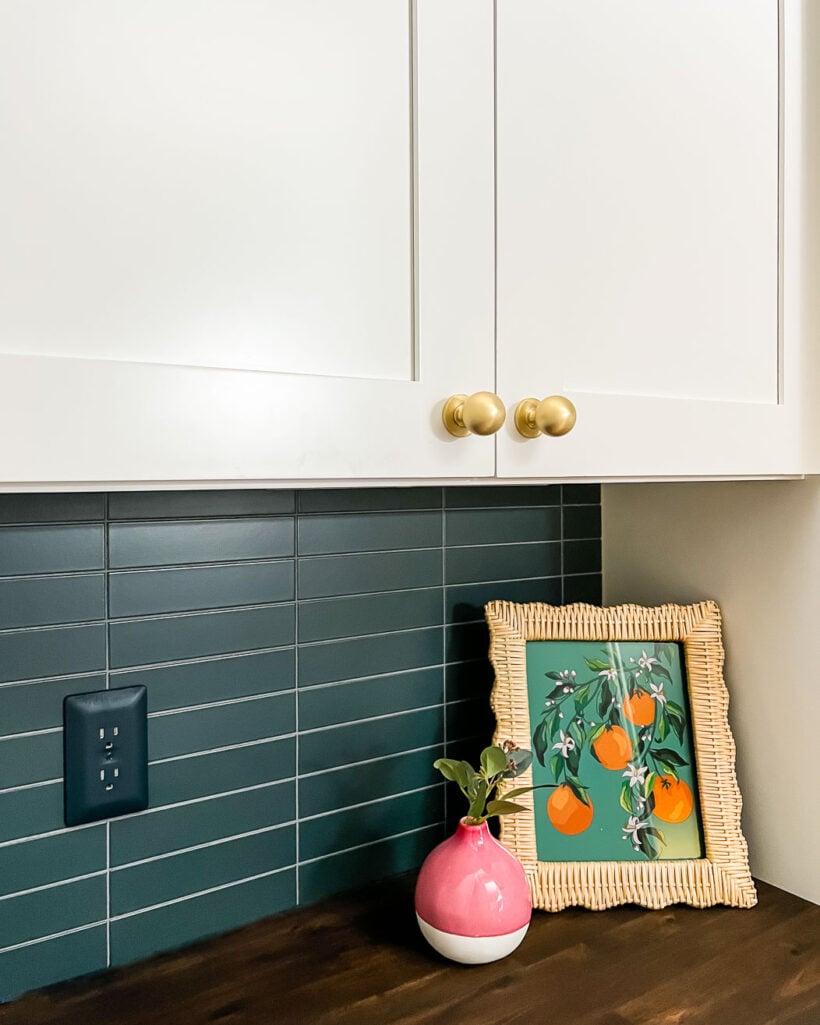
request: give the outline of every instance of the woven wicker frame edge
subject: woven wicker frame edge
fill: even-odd
[[[742,801],[735,773],[735,746],[728,721],[728,695],[723,676],[724,657],[719,606],[712,600],[690,605],[598,607],[579,603],[560,607],[540,603],[520,604],[494,600],[484,610],[490,631],[490,659],[496,674],[491,700],[496,719],[495,742],[510,739],[521,747],[531,748],[526,669],[526,642],[534,640],[637,640],[682,642],[684,649],[705,850],[704,859],[648,862],[541,862],[537,860],[532,793],[515,799],[528,810],[501,819],[501,842],[521,861],[528,876],[534,907],[554,911],[576,904],[596,911],[628,902],[655,909],[679,902],[700,907],[722,904],[737,907],[752,907],[757,899],[749,867],[747,845],[740,827]],[[514,781],[516,786],[532,785],[531,769]]]

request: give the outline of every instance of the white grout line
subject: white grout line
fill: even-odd
[[[8,894],[0,895],[0,902],[7,901],[14,898],[55,888],[89,879],[107,875],[107,869],[99,869],[97,871],[69,877],[52,882],[12,892]]]
[[[345,602],[351,599],[364,598],[373,598],[394,595],[410,594],[414,596],[420,592],[431,591],[436,591],[443,585],[439,583],[431,583],[414,586],[386,588],[373,591],[361,591],[348,594],[337,594],[325,595],[307,598],[297,598],[298,605],[307,606],[323,603]],[[437,551],[437,549],[428,549],[428,551]]]
[[[294,812],[295,816],[294,856],[295,860],[295,889],[294,893],[295,905],[299,907],[301,900],[300,873],[301,850],[300,817],[300,717],[299,690],[299,602],[300,596],[298,559],[295,564],[294,581],[294,601],[296,609],[294,620],[294,675],[293,679],[295,690],[295,738],[294,742],[295,800]],[[298,552],[300,515],[299,504],[297,500],[293,520],[294,542],[294,551]]]
[[[431,752],[440,749],[441,744],[433,744],[389,753],[372,758],[364,759],[354,762],[347,762],[342,765],[300,774],[302,780],[344,771],[348,769],[369,765],[375,765],[386,760],[425,752]]]
[[[77,622],[44,624],[21,627],[13,627],[0,629],[0,635],[24,633],[39,633],[58,630],[80,630],[95,626],[105,625],[106,619],[90,619]],[[97,671],[102,672],[102,669]]]
[[[120,820],[131,819],[185,807],[210,801],[214,801],[224,798],[240,795],[258,790],[280,786],[294,782],[295,778],[291,776],[276,780],[239,788],[214,794],[208,794],[203,796],[170,803],[149,808],[127,815],[119,816]]]
[[[439,789],[440,783],[434,783],[423,787],[419,787],[396,794],[390,794],[367,801],[345,806],[308,816],[304,816],[301,821],[306,822],[346,813],[350,811],[382,804],[388,801],[394,801],[409,795],[421,793]]]
[[[52,734],[58,734],[62,732],[62,726],[56,726],[37,730],[33,730],[10,734],[6,734],[0,737],[0,743],[5,740],[16,739],[21,739]]]
[[[213,754],[243,749],[294,738],[296,733],[291,732],[284,734],[215,748],[156,759],[149,761],[149,766],[152,766],[207,756]]]
[[[200,843],[117,865],[110,868],[110,873],[120,872],[134,867],[169,859],[182,855],[197,851],[220,846],[249,837],[273,832],[296,825],[296,819],[287,821],[232,835]]]
[[[292,644],[270,646],[244,651],[221,653],[212,655],[165,661],[124,667],[111,670],[111,675],[117,676],[135,673],[149,672],[153,670],[174,668],[184,666],[246,658],[251,658],[273,653],[291,650]]]
[[[299,689],[302,694],[311,694],[318,691],[341,688],[351,685],[383,680],[391,681],[397,678],[419,673],[427,673],[445,669],[445,663],[432,663],[425,665],[368,676],[356,677],[303,687]],[[301,730],[302,733],[313,732],[317,729],[326,728],[333,728],[337,726],[346,725],[365,720],[357,718],[356,719],[335,723],[325,727],[315,727],[310,730]],[[382,713],[380,717],[416,710],[411,708]],[[386,682],[385,687],[391,685]]]
[[[111,618],[111,625],[117,626],[137,623],[196,618],[208,616],[217,616],[269,608],[286,608],[294,606],[293,599],[264,602],[251,604],[229,605],[213,608],[160,612]]]
[[[26,790],[31,790],[62,783],[62,777],[58,777],[52,779],[24,784],[0,789],[0,795],[10,794]]]
[[[62,827],[36,834],[27,835],[23,837],[0,841],[0,849],[58,836],[66,835],[70,832],[72,833],[92,829],[102,825],[99,821],[92,822],[68,828]]]
[[[3,575],[0,579],[1,583],[32,580],[37,581],[41,580],[46,581],[62,579],[76,579],[91,578],[103,576],[106,571],[102,568],[89,568],[85,569],[58,571],[53,571],[41,573],[24,573]]]
[[[442,589],[441,616],[442,624],[447,624],[447,519],[445,501],[445,489],[442,487],[441,494],[442,543],[441,552],[441,567]],[[444,666],[442,676],[442,739],[441,750],[444,755],[448,756],[448,737],[446,709],[447,705],[447,632],[445,627],[442,631],[442,662]],[[449,788],[444,788],[444,817],[447,821],[448,811]]]
[[[298,688],[302,693],[341,687],[351,683],[364,682],[381,679],[386,679],[426,672],[444,667],[444,663],[439,663],[424,666],[381,673],[333,681],[327,683],[315,684]]]
[[[364,639],[378,638],[387,636],[404,635],[415,633],[438,631],[443,629],[443,624],[436,624],[431,626],[415,627],[378,631],[370,633],[352,635],[313,641],[303,642],[302,647],[311,648],[336,644],[341,644]]]
[[[420,712],[428,711],[443,706],[438,702],[433,704],[414,708],[367,717],[358,718],[349,722],[337,723],[301,731],[303,736],[310,735],[326,731],[330,731],[372,722],[405,716]]]
[[[302,864],[310,864],[331,859],[342,855],[361,850],[383,843],[425,831],[425,830],[437,828],[445,823],[443,819],[442,821],[433,822],[417,828],[405,831],[357,845],[343,850],[334,852],[304,861]]]
[[[196,570],[207,570],[227,568],[245,568],[249,566],[288,565],[295,561],[295,555],[274,555],[265,557],[256,557],[245,559],[235,559],[220,561],[209,561],[186,563],[157,564],[144,566],[118,567],[107,571],[110,576],[163,573],[168,572]]]
[[[111,964],[111,938],[110,931],[111,909],[111,850],[110,821],[106,821],[105,825],[106,849],[106,862],[105,879],[106,901],[106,963],[109,968]]]
[[[103,515],[96,518],[91,518],[87,517],[80,519],[55,519],[12,521],[0,523],[0,533],[7,528],[32,527],[44,527],[48,528],[62,526],[100,526],[103,522]],[[3,497],[7,496],[8,492],[3,492]]]
[[[203,703],[156,711],[148,714],[149,720],[193,712],[272,699],[295,693],[295,687],[276,691],[270,691],[258,694],[244,695],[240,697]]]
[[[37,945],[48,941],[83,932],[106,925],[106,920],[101,920],[81,926],[48,935],[16,944],[0,948],[0,953],[8,953],[20,949]]]
[[[106,619],[105,642],[105,689],[109,690],[111,686],[110,678],[111,660],[110,621],[110,580],[108,571],[110,570],[110,554],[109,541],[110,537],[109,494],[104,495],[104,567],[106,572],[104,592]],[[105,844],[106,862],[105,883],[106,915],[106,966],[111,967],[111,929],[110,925],[111,909],[111,891],[110,880],[111,858],[111,834],[110,820],[105,822]]]
[[[10,687],[20,687],[35,686],[39,684],[51,684],[69,681],[75,681],[88,680],[105,675],[104,668],[98,670],[73,674],[65,674],[49,677],[39,677],[30,679],[7,681],[0,684],[0,690]]]
[[[111,917],[112,923],[173,905],[183,903],[213,893],[232,888],[264,878],[270,877],[284,872],[294,870],[296,866],[292,864],[283,867],[198,891],[183,896]]]

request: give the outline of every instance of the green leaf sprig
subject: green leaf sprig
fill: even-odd
[[[529,768],[533,757],[531,752],[519,748],[510,741],[505,741],[502,746],[491,746],[484,749],[480,756],[480,768],[476,771],[469,762],[443,758],[436,760],[433,765],[446,779],[457,783],[468,802],[469,808],[465,820],[468,825],[479,825],[491,817],[517,813],[527,809],[510,799],[538,788],[522,787],[510,790],[499,800],[494,795],[502,781],[517,777]]]

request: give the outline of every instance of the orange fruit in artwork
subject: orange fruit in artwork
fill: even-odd
[[[559,832],[568,835],[576,835],[587,829],[592,822],[594,809],[591,803],[587,804],[580,800],[569,786],[561,783],[553,792],[547,802],[547,813],[551,823]]]
[[[671,775],[661,775],[656,779],[653,787],[654,805],[654,814],[663,821],[670,823],[679,823],[685,821],[692,812],[694,803],[691,789],[685,781],[676,779]]]
[[[645,726],[650,725],[654,722],[655,714],[655,703],[648,693],[642,690],[637,690],[625,698],[622,706],[625,717],[636,726]]]
[[[617,726],[608,726],[592,745],[594,755],[603,767],[610,770],[621,770],[631,761],[633,750],[631,740],[623,727]]]

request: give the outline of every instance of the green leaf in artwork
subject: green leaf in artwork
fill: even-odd
[[[547,671],[544,675],[548,678],[554,681],[562,680],[561,674],[556,671]]]
[[[543,720],[535,728],[532,739],[534,752],[540,764],[545,766],[545,755],[548,745],[549,729],[547,720]]]
[[[685,766],[689,764],[680,754],[673,750],[668,748],[653,748],[651,754],[658,760],[673,766]]]
[[[526,810],[523,806],[511,801],[498,799],[500,800],[495,800],[489,801],[487,805],[487,812],[489,816],[498,815],[502,815],[515,813]]]
[[[580,765],[580,749],[577,747],[568,752],[566,760],[568,772],[573,775],[577,775]]]
[[[592,803],[585,789],[578,778],[575,776],[567,778],[567,784],[575,797],[583,803],[588,806]]]
[[[679,743],[683,744],[683,740],[685,728],[683,721],[673,716],[669,716],[669,720],[676,735]]]
[[[480,757],[480,763],[485,774],[488,778],[503,773],[507,767],[507,758],[503,751],[497,746],[489,746],[482,751]]]
[[[559,754],[555,754],[550,759],[550,769],[553,777],[557,782],[564,769],[564,758]]]
[[[669,726],[668,725],[668,720],[665,712],[661,712],[661,713],[657,720],[656,727],[656,735],[659,740],[663,741],[667,735]]]
[[[574,699],[576,713],[580,714],[590,701],[592,683],[588,683],[579,687],[575,692]]]
[[[586,736],[586,730],[582,721],[572,720],[567,729],[567,733],[573,740],[578,748],[582,748],[585,742]]]
[[[656,841],[651,836],[645,835],[649,830],[643,830],[639,837],[639,842],[641,849],[645,856],[651,860],[657,860],[660,854],[660,849]]]
[[[664,833],[660,830],[654,827],[648,826],[645,830],[646,833],[659,839],[661,843],[666,844],[667,842]]]
[[[601,687],[598,703],[598,710],[599,716],[603,718],[607,713],[611,704],[613,699],[611,689],[608,681],[604,680]]]
[[[664,762],[660,759],[656,759],[656,762],[662,774],[670,776],[677,782],[679,778],[677,771],[674,766]]]
[[[668,700],[665,710],[671,725],[680,743],[682,743],[685,730],[686,716],[684,710],[677,704]]]
[[[585,658],[585,661],[589,669],[599,672],[610,670],[613,668],[610,663],[599,659],[595,659]]]
[[[606,724],[602,723],[595,727],[594,727],[589,735],[590,744],[593,745],[606,730]],[[592,753],[594,754],[594,749]]]
[[[620,797],[620,804],[623,809],[631,815],[634,811],[631,798],[631,788],[628,782],[624,781],[621,786]]]

